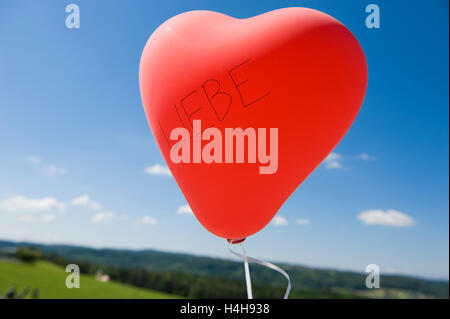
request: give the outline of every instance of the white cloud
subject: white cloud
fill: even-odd
[[[152,175],[170,176],[171,177],[172,175],[169,169],[166,167],[159,164],[154,164],[154,165],[147,167],[145,170],[146,173]]]
[[[306,225],[310,223],[309,219],[305,219],[300,218],[296,219],[295,223],[298,225]]]
[[[60,211],[64,211],[66,207],[65,204],[52,197],[46,197],[38,199],[29,198],[24,196],[19,195],[17,196],[13,196],[7,199],[0,201],[0,209],[11,212],[45,212],[55,210]]]
[[[187,204],[185,205],[179,206],[177,209],[177,213],[183,215],[181,214],[192,215],[193,213],[193,212],[189,205]]]
[[[284,217],[280,216],[275,216],[273,219],[273,224],[276,226],[284,226],[288,225],[288,222]]]
[[[82,206],[87,207],[93,210],[97,210],[101,208],[101,205],[97,202],[93,201],[88,195],[82,195],[73,199],[69,202],[71,205],[78,206]]]
[[[30,156],[29,158],[28,156],[28,161],[31,163],[35,165],[39,164],[43,163],[42,162],[41,158],[40,158],[36,156]]]
[[[28,159],[29,162],[34,165],[38,165],[43,171],[47,176],[52,177],[65,175],[69,172],[66,168],[54,165],[49,164],[45,165],[44,166],[43,161],[40,157],[34,156],[29,156]]]
[[[45,174],[51,177],[66,175],[68,172],[65,168],[56,166],[54,165],[45,165],[43,168]]]
[[[324,161],[324,164],[326,168],[331,170],[336,169],[340,169],[343,167],[341,162],[343,157],[340,154],[333,152],[331,153],[330,153]]]
[[[145,216],[138,221],[142,224],[148,224],[153,225],[157,224],[157,219],[153,217],[147,216]]]
[[[45,214],[47,215],[43,215],[41,218],[41,221],[45,223],[51,222],[54,221],[55,217],[55,215],[53,214]]]
[[[328,169],[330,170],[343,169],[344,167],[343,163],[344,161],[344,156],[335,152],[331,152],[323,162],[324,166]],[[367,153],[363,152],[356,156],[350,157],[345,157],[345,160],[353,159],[354,160],[371,161],[375,161],[376,157]]]
[[[376,160],[376,157],[371,155],[367,153],[363,153],[359,154],[357,158],[361,160],[368,161],[372,161]]]
[[[412,217],[405,214],[396,210],[390,209],[392,210],[370,210],[364,211],[357,215],[357,219],[361,221],[364,225],[379,225],[397,227],[408,227],[413,225],[417,222]]]
[[[23,222],[29,223],[34,221],[34,217],[31,215],[22,215],[17,218],[18,221]]]
[[[117,216],[116,215],[114,212],[102,212],[94,215],[91,220],[94,223],[99,224],[97,223],[102,223],[113,219]]]

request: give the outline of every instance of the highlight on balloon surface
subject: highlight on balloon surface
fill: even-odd
[[[356,38],[342,23],[327,14],[311,9],[294,7],[276,10],[246,19],[239,19],[211,11],[191,11],[180,14],[166,21],[153,32],[143,50],[139,70],[140,92],[146,116],[160,150],[171,172],[197,219],[209,232],[237,244],[265,227],[292,193],[327,156],[342,139],[353,123],[363,102],[367,84],[367,68],[364,54]]]

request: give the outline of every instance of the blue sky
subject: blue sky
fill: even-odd
[[[340,20],[355,34],[366,54],[369,76],[366,98],[355,123],[329,159],[304,182],[278,212],[276,221],[246,241],[249,254],[259,258],[315,266],[364,271],[366,264],[379,264],[382,273],[402,273],[434,278],[448,278],[449,260],[449,84],[448,1],[376,1],[381,11],[381,29],[365,28],[365,6],[372,2],[356,1],[164,1],[78,1],[82,28],[69,30],[65,26],[67,1],[1,1],[0,9],[0,239],[79,244],[100,247],[152,248],[231,258],[224,240],[207,232],[192,215],[181,208],[186,202],[173,179],[165,174],[163,161],[146,121],[139,94],[138,67],[141,52],[152,31],[165,20],[181,12],[197,9],[214,10],[240,18],[248,17],[282,7],[303,6],[321,10]]]

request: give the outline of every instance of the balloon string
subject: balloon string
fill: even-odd
[[[243,244],[241,243],[240,245],[242,249],[243,253],[244,261],[244,266],[246,282],[248,299],[253,299],[252,292],[251,281],[248,262],[246,251]]]
[[[243,254],[238,253],[231,249],[231,243],[230,246],[229,251],[236,256],[240,258],[244,261],[244,265],[246,281],[248,299],[252,299],[252,293],[251,282],[248,262],[256,263],[274,270],[280,273],[288,280],[288,285],[283,299],[288,299],[291,289],[291,281],[289,276],[284,270],[277,266],[269,262],[261,260],[251,257],[247,256],[246,251],[242,243],[241,242],[242,251],[243,249]]]

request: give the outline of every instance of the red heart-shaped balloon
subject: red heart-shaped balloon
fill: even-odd
[[[367,69],[364,54],[358,42],[349,30],[337,20],[321,12],[305,8],[285,8],[246,19],[238,19],[211,11],[193,11],[178,15],[165,22],[152,34],[143,51],[140,66],[140,90],[147,119],[168,166],[196,216],[203,226],[218,236],[230,239],[244,238],[262,229],[273,217],[289,196],[332,150],[344,136],[356,117],[363,101],[367,83]],[[267,129],[267,145],[257,145],[270,147],[269,128],[278,128],[278,138],[277,166],[271,173],[261,174],[260,167],[269,165],[258,158],[253,164],[247,154],[244,163],[216,163],[205,163],[200,157],[200,163],[193,163],[196,150],[193,129],[194,120],[201,120],[202,130],[212,126],[224,134],[226,128],[254,128],[258,139],[261,135],[257,128]],[[178,141],[170,138],[173,129],[183,127],[192,135],[190,162],[174,163],[170,155],[171,149]],[[201,141],[203,147],[208,141]]]

